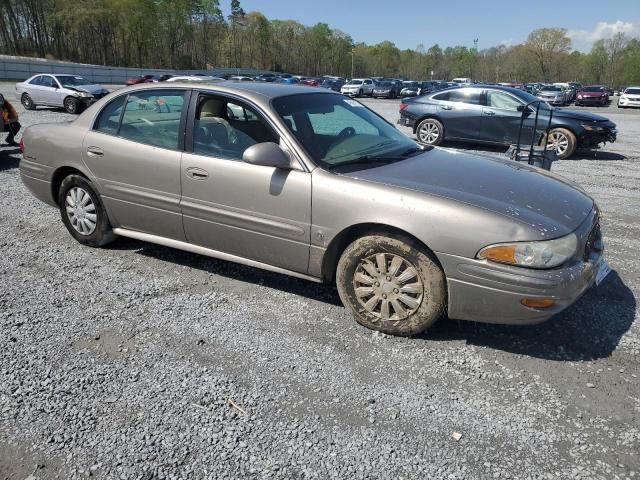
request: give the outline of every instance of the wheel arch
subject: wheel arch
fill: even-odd
[[[340,257],[349,244],[358,238],[369,235],[376,234],[384,234],[399,237],[404,237],[423,248],[431,255],[440,268],[444,271],[434,251],[422,241],[414,235],[400,228],[384,224],[372,222],[351,225],[342,230],[332,238],[323,256],[321,266],[321,272],[322,280],[327,283],[331,283],[335,281],[336,270]]]
[[[67,177],[71,175],[77,175],[81,176],[91,183],[90,178],[84,173],[78,169],[74,167],[68,166],[64,166],[57,169],[53,174],[51,182],[51,193],[54,201],[58,206],[58,194],[63,180]]]
[[[446,133],[446,126],[443,120],[440,116],[435,113],[426,113],[421,116],[415,120],[413,128],[413,133],[415,134],[417,133],[417,129],[420,123],[425,120],[428,119],[433,119],[438,120],[443,126]]]

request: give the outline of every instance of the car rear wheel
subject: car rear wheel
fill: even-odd
[[[550,131],[548,135],[543,136],[542,142],[547,142],[547,149],[555,151],[559,159],[565,159],[570,157],[576,151],[576,136],[570,131],[563,128],[558,128]]]
[[[362,237],[356,240],[345,249],[338,263],[336,279],[339,295],[345,305],[351,308],[358,323],[368,328],[392,335],[407,336],[419,333],[427,329],[444,314],[446,303],[446,290],[444,274],[432,255],[410,238],[381,234]]]
[[[78,100],[72,97],[66,97],[63,103],[66,112],[70,114],[74,114],[79,113],[80,108],[80,104]]]
[[[99,196],[87,179],[79,175],[70,175],[62,181],[58,194],[58,203],[64,225],[71,234],[79,243],[93,247],[101,247],[113,241],[116,237],[112,230],[108,217]]]
[[[29,94],[25,93],[21,96],[21,102],[23,106],[26,110],[35,110],[36,106]]]
[[[428,145],[439,145],[444,140],[444,128],[441,122],[432,118],[428,118],[420,122],[416,130],[417,138],[420,143]]]

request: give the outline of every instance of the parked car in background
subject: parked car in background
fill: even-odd
[[[416,81],[402,81],[402,88],[400,93],[401,97],[414,97],[418,95],[421,89],[421,83]]]
[[[396,98],[396,91],[394,83],[390,81],[381,81],[376,83],[373,90],[372,96],[375,98]]]
[[[175,82],[184,82],[182,81],[191,82],[207,82],[222,81],[226,80],[220,77],[197,75],[186,75],[182,76],[174,76],[165,81],[170,83]]]
[[[425,330],[446,314],[452,319],[523,325],[542,322],[567,308],[610,271],[604,259],[598,206],[584,191],[562,179],[523,164],[435,148],[422,148],[363,105],[328,90],[261,83],[228,82],[190,87],[185,84],[140,86],[113,94],[72,123],[31,125],[23,134],[24,158],[20,163],[21,180],[36,198],[59,209],[62,221],[71,236],[84,246],[103,247],[120,235],[317,282],[335,283],[341,300],[362,326],[389,334],[412,335]],[[172,107],[167,112],[139,108],[140,104],[155,104],[160,98]]]
[[[296,85],[300,83],[298,79],[297,78],[292,76],[287,76],[289,77],[279,77],[273,82],[276,83],[291,85]]]
[[[360,97],[365,95],[372,96],[374,88],[374,83],[372,79],[368,78],[356,78],[350,80],[341,87],[341,93],[347,95],[356,97]]]
[[[63,107],[67,113],[75,114],[80,112],[85,108],[109,93],[107,89],[101,85],[93,83],[77,75],[61,75],[42,74],[33,76],[23,82],[16,83],[15,87],[18,96],[25,109],[33,110],[38,106]]]
[[[536,97],[540,99],[545,101],[551,105],[556,105],[561,106],[565,105],[568,101],[567,95],[565,91],[562,87],[553,85],[544,85],[537,91]]]
[[[585,86],[577,93],[575,102],[576,106],[589,105],[595,105],[606,106],[609,102],[609,91],[607,87],[596,85],[594,86]]]
[[[466,77],[460,77],[458,78],[454,78],[450,81],[457,84],[470,84],[474,81],[470,78]]]
[[[313,78],[304,78],[306,79],[300,81],[301,85],[309,86],[314,87],[318,86],[322,81],[321,79]]]
[[[232,76],[228,79],[231,80],[237,81],[250,82],[255,80],[253,78],[248,76],[236,75],[237,76]]]
[[[144,83],[151,83],[157,81],[158,81],[158,77],[152,74],[148,74],[141,76],[131,77],[126,80],[126,85],[134,85]]]
[[[168,80],[174,76],[175,75],[169,74],[162,74],[158,79],[159,82],[163,82]]]
[[[254,77],[255,82],[256,81],[271,82],[275,81],[277,77],[275,74],[271,73],[264,73]]]
[[[428,145],[438,145],[445,141],[459,141],[507,146],[517,142],[521,118],[526,105],[537,98],[521,90],[498,86],[472,86],[445,90],[412,99],[403,100],[400,107],[400,124],[412,128],[420,143]],[[549,115],[553,110],[550,133],[546,139],[548,147],[555,150],[560,159],[568,158],[579,148],[593,147],[603,142],[615,142],[617,135],[616,125],[607,118],[595,114],[564,109],[556,109],[541,101],[537,129],[545,129],[549,119]],[[531,107],[530,111],[525,117],[522,138],[528,141],[533,137],[540,143],[544,145],[545,138],[540,130],[533,133],[535,113]]]
[[[640,86],[631,86],[624,89],[618,100],[618,108],[640,108]]]
[[[318,86],[323,88],[327,88],[337,92],[340,92],[341,87],[344,85],[344,82],[336,79],[331,79],[327,78],[322,81]]]

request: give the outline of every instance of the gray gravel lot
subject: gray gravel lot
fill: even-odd
[[[341,305],[333,288],[123,238],[105,250],[82,247],[67,233],[56,210],[38,202],[24,189],[18,174],[19,151],[0,146],[0,479],[103,478],[107,479],[298,478],[570,479],[640,479],[640,416],[638,299],[640,282],[640,110],[592,109],[609,117],[619,125],[619,141],[595,152],[579,152],[574,159],[557,162],[553,170],[581,184],[599,202],[609,262],[615,270],[600,287],[591,289],[575,306],[543,325],[528,327],[495,326],[443,320],[424,336],[409,339],[384,336],[359,327]],[[74,117],[50,108],[28,113],[19,106],[22,124],[69,121]],[[398,101],[363,100],[394,123],[398,116]],[[501,150],[459,146],[487,155],[502,155]],[[13,99],[13,85],[0,83],[0,92]]]

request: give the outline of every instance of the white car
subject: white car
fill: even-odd
[[[224,79],[218,77],[199,75],[185,75],[183,76],[175,76],[170,78],[165,81],[168,82],[187,82],[196,81],[194,82],[203,81],[224,81]]]
[[[78,75],[66,74],[39,74],[31,77],[26,80],[15,84],[17,96],[26,110],[34,110],[37,106],[64,107],[67,113],[76,114],[110,92],[101,85],[93,83]]]
[[[373,80],[369,78],[363,79],[356,79],[351,80],[345,84],[341,88],[341,93],[345,95],[356,97],[360,97],[365,95],[372,96],[375,84]]]
[[[640,107],[640,86],[635,86],[631,87],[627,87],[622,93],[618,101],[618,108],[628,108],[633,107],[637,108]]]

